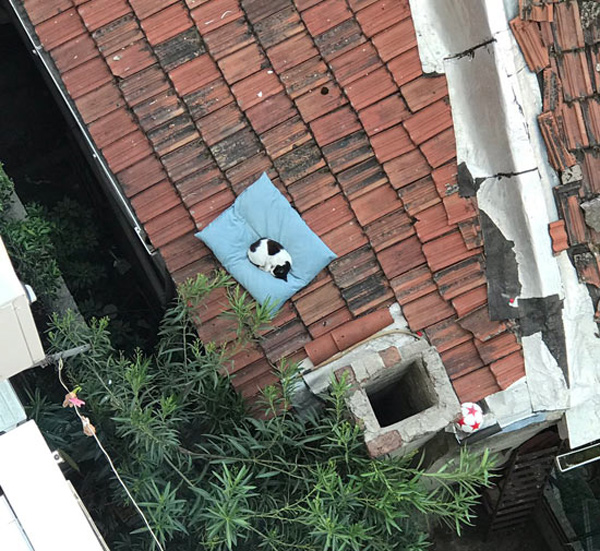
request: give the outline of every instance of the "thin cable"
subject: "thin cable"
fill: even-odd
[[[94,430],[87,434],[91,435],[106,458],[111,469],[144,522],[160,551],[166,551],[163,547],[152,529],[145,515],[137,503],[119,474],[110,456],[98,438]],[[62,376],[63,360],[61,357],[58,362],[58,369],[59,381],[69,395],[71,391],[65,383]],[[83,417],[79,411],[78,407],[74,406],[75,412],[81,421],[84,428],[90,425],[89,419]]]

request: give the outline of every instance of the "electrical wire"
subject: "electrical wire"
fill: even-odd
[[[127,495],[144,522],[148,530],[152,536],[159,550],[160,551],[165,551],[159,540],[150,525],[145,515],[137,503],[119,474],[110,456],[100,441],[94,430],[85,433],[92,436],[107,460],[111,469]],[[59,381],[68,394],[72,392],[65,383],[62,376],[63,360],[61,357],[58,362],[58,371]],[[73,406],[76,413],[83,425],[84,429],[90,426],[90,421],[81,414],[77,406]]]

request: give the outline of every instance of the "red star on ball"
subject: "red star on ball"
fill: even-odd
[[[476,430],[480,427],[480,423],[478,422],[477,422],[472,425],[471,426],[472,430]]]
[[[475,406],[471,406],[467,408],[467,410],[468,414],[473,415],[477,415],[478,411],[476,407]]]

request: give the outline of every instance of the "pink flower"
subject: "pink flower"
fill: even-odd
[[[63,407],[80,407],[83,405],[85,405],[85,401],[84,401],[77,397],[77,396],[76,392],[69,392],[65,397],[65,399],[63,403]]]

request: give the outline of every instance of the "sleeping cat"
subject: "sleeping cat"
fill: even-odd
[[[287,282],[287,276],[292,266],[292,261],[291,257],[281,244],[276,241],[266,238],[262,238],[251,244],[247,252],[248,258],[253,265],[277,278]]]

